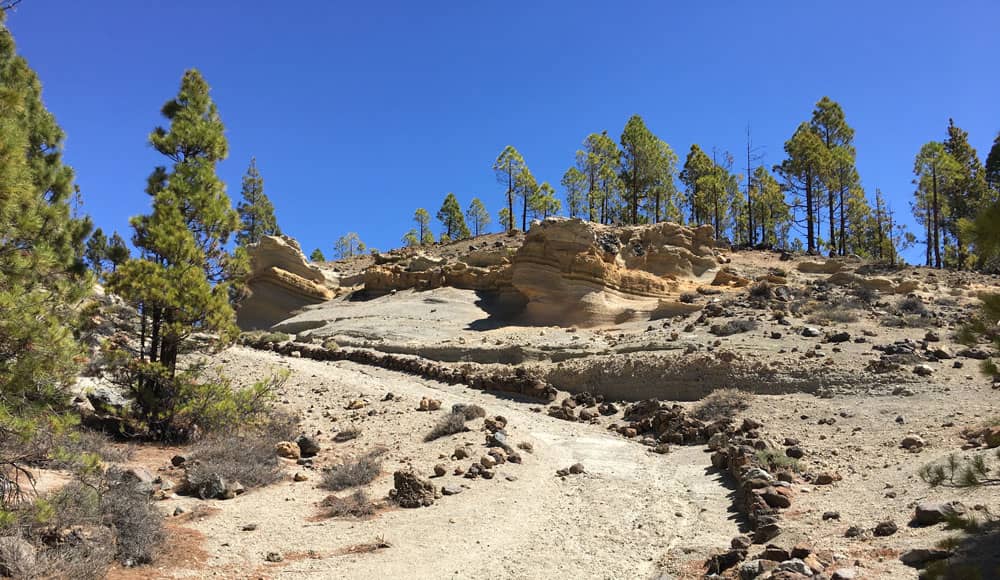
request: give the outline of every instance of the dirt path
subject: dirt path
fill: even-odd
[[[678,571],[738,533],[737,524],[729,512],[731,501],[722,481],[706,472],[708,457],[702,448],[679,448],[666,455],[651,454],[647,448],[605,433],[600,427],[556,420],[531,410],[534,405],[502,399],[481,392],[349,363],[324,363],[235,348],[219,357],[226,370],[238,378],[258,376],[268,367],[289,367],[293,372],[281,395],[286,407],[303,411],[309,432],[321,431],[320,466],[383,443],[390,448],[382,476],[366,488],[374,498],[384,497],[392,485],[392,471],[408,465],[427,476],[437,462],[452,468],[472,462],[448,459],[455,447],[470,441],[474,459],[485,451],[482,432],[475,430],[424,444],[422,437],[446,411],[427,413],[414,410],[422,395],[442,399],[445,409],[458,402],[482,404],[490,415],[505,415],[513,442],[530,442],[534,448],[521,465],[501,464],[494,480],[470,480],[451,475],[435,479],[435,484],[468,485],[460,495],[441,498],[431,507],[414,510],[390,509],[369,520],[318,518],[318,502],[329,493],[318,488],[319,471],[308,472],[310,480],[298,483],[286,481],[227,502],[197,502],[187,499],[166,501],[163,507],[207,505],[221,511],[187,526],[206,537],[201,547],[209,554],[206,566],[218,577],[323,578],[405,577],[410,578],[548,578],[553,577],[650,578],[665,561]],[[329,435],[348,424],[362,427],[362,436],[346,444],[332,443]],[[581,461],[588,473],[559,479],[555,470]],[[368,553],[359,548],[380,538],[392,546]],[[359,411],[343,411],[347,401],[360,398],[370,403]],[[206,570],[172,570],[168,576],[200,576]],[[267,552],[283,553],[283,563],[265,563]],[[380,401],[390,390],[403,401]],[[257,524],[255,531],[241,531],[248,524]]]

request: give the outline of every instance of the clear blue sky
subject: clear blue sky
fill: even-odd
[[[859,171],[870,194],[880,186],[898,212],[908,214],[913,156],[924,141],[944,139],[948,117],[966,130],[983,159],[1000,127],[1000,3],[993,0],[941,1],[744,1],[684,2],[642,1],[375,2],[216,0],[25,0],[8,19],[22,52],[43,79],[45,101],[67,132],[66,157],[76,170],[87,210],[103,229],[126,231],[129,216],[149,211],[144,181],[153,167],[164,162],[145,142],[164,101],[174,96],[184,69],[197,66],[211,84],[229,136],[230,158],[219,166],[232,198],[239,198],[240,177],[255,154],[282,227],[308,251],[317,246],[329,255],[335,238],[352,229],[371,247],[397,247],[416,206],[436,212],[446,192],[453,191],[464,206],[476,195],[495,213],[503,198],[490,166],[504,145],[516,145],[539,180],[557,183],[586,134],[607,129],[616,139],[629,116],[636,113],[683,158],[692,143],[741,153],[748,122],[769,166],[781,161],[783,143],[824,94],[840,102],[856,132]]]

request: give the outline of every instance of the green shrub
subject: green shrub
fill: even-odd
[[[770,471],[775,471],[788,470],[798,472],[800,469],[798,460],[787,456],[783,451],[775,449],[766,449],[757,451],[756,456],[758,462]]]

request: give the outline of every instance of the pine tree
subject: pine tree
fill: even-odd
[[[510,214],[508,207],[502,207],[498,212],[498,218],[500,223],[503,227],[505,232],[511,232],[513,227],[513,221]]]
[[[470,233],[463,216],[461,208],[454,194],[449,192],[436,216],[443,226],[445,230],[442,235],[446,237],[451,241],[468,238]]]
[[[575,166],[569,168],[562,177],[561,184],[564,188],[567,208],[570,217],[573,218],[581,217],[587,208],[587,177]]]
[[[103,232],[101,228],[97,228],[91,235],[87,241],[85,247],[85,256],[90,266],[99,277],[103,274],[104,266],[104,262],[109,258],[109,248],[107,236]]]
[[[787,157],[776,169],[785,181],[785,189],[798,198],[799,192],[804,195],[803,205],[806,215],[807,250],[810,254],[818,251],[818,209],[821,203],[822,180],[829,165],[829,152],[821,137],[806,123],[802,123],[784,146]]]
[[[754,221],[755,228],[759,230],[759,242],[768,246],[783,246],[786,242],[791,223],[790,212],[779,183],[764,166],[759,166],[754,170],[750,187],[753,210],[755,214]]]
[[[325,262],[326,258],[320,248],[314,249],[309,258],[311,262]]]
[[[426,209],[422,208],[418,208],[415,212],[413,219],[418,228],[418,239],[420,245],[428,245],[434,243],[434,237],[430,227],[430,216]]]
[[[112,267],[112,272],[117,271],[117,268],[128,260],[130,256],[130,251],[123,237],[116,231],[115,231],[108,245],[108,251],[107,258]]]
[[[537,193],[539,187],[537,181],[534,176],[528,168],[524,166],[515,178],[515,188],[516,196],[520,198],[522,202],[522,231],[527,231],[527,223],[528,212],[531,201]]]
[[[209,87],[197,69],[185,72],[177,97],[165,103],[161,113],[170,122],[169,128],[157,127],[148,137],[153,148],[174,163],[171,168],[157,167],[148,180],[147,192],[152,198],[152,214],[133,218],[134,243],[142,257],[125,262],[109,280],[109,287],[140,310],[142,327],[138,356],[125,367],[124,378],[135,397],[138,417],[155,434],[164,438],[184,437],[194,422],[204,419],[208,403],[220,393],[216,385],[200,383],[197,371],[178,371],[178,357],[187,346],[186,339],[196,332],[213,334],[216,347],[231,343],[238,333],[228,295],[229,281],[234,277],[226,244],[239,225],[239,216],[232,208],[223,184],[216,174],[216,164],[227,156],[228,148],[218,111],[209,94]],[[224,414],[231,397],[211,406],[211,412]]]
[[[917,195],[922,198],[921,206],[924,210],[929,235],[927,241],[930,248],[929,254],[933,256],[933,266],[940,269],[943,265],[942,254],[942,229],[954,210],[944,197],[944,192],[951,189],[961,170],[959,165],[940,142],[929,142],[922,147],[915,160],[913,172],[915,176],[914,182],[918,187]]]
[[[576,152],[576,167],[586,180],[586,197],[589,220],[601,223],[610,223],[613,206],[621,192],[621,179],[620,174],[621,152],[617,144],[606,132],[589,134],[584,142],[584,148]]]
[[[627,122],[620,139],[622,155],[621,172],[624,185],[628,213],[626,223],[635,224],[639,222],[638,211],[644,200],[649,194],[655,180],[656,164],[659,146],[659,141],[647,127],[640,115],[633,115]]]
[[[264,181],[257,168],[255,157],[252,157],[247,171],[242,180],[242,200],[237,207],[242,225],[236,235],[236,242],[242,246],[257,244],[264,235],[280,235],[280,230],[275,217],[273,204],[264,192]]]
[[[556,215],[561,209],[561,202],[556,198],[554,188],[547,182],[543,182],[536,190],[532,196],[529,204],[533,218],[537,218],[544,219],[550,216]]]
[[[853,146],[854,131],[846,122],[845,114],[838,103],[825,96],[816,104],[810,124],[811,128],[821,139],[827,151],[827,161],[820,179],[822,186],[826,191],[830,234],[829,241],[830,251],[846,255],[847,219],[847,197],[851,189],[859,185],[859,179],[855,165],[855,150]],[[839,229],[837,218],[839,212]]]
[[[514,202],[517,195],[515,180],[525,167],[524,159],[513,146],[507,145],[497,158],[493,166],[497,181],[506,187],[507,221],[504,225],[507,231],[514,230]]]
[[[420,245],[419,239],[417,233],[416,229],[411,229],[402,237],[402,243],[407,247],[415,247]]]
[[[473,198],[466,212],[466,219],[468,224],[471,225],[473,235],[478,236],[482,234],[487,226],[491,223],[491,218],[483,202],[478,198]]]
[[[63,134],[52,115],[43,106],[40,81],[24,59],[17,56],[14,41],[0,14],[0,445],[15,437],[29,438],[37,425],[31,420],[39,414],[64,409],[68,399],[66,389],[76,374],[80,349],[72,334],[77,322],[74,309],[89,291],[91,283],[83,264],[84,239],[91,229],[90,220],[73,218],[69,200],[74,191],[72,169],[62,163]],[[0,475],[1,501],[18,488],[5,469]]]
[[[1000,133],[999,131],[988,154],[984,170],[985,172],[985,178],[988,186],[992,192],[992,196],[994,200],[1000,198]]]
[[[365,245],[360,239],[357,233],[353,232],[349,232],[337,240],[334,247],[334,253],[338,259],[350,258],[356,255],[363,253],[365,249]]]
[[[690,211],[691,221],[694,225],[700,225],[708,222],[708,207],[705,197],[705,193],[702,189],[707,182],[699,181],[704,177],[711,175],[715,169],[715,165],[712,159],[696,144],[692,144],[679,177],[681,181],[685,186],[687,191],[687,199],[686,203]]]
[[[968,133],[955,125],[953,120],[949,119],[946,139],[943,144],[945,152],[958,164],[958,170],[951,182],[945,186],[943,192],[950,208],[950,214],[944,225],[955,241],[955,250],[956,266],[961,269],[967,267],[968,249],[959,224],[963,220],[974,219],[978,213],[989,201],[986,172],[975,150],[968,141]]]

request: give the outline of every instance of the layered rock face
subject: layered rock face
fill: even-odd
[[[294,312],[306,306],[323,302],[332,299],[335,295],[322,271],[317,267],[309,263],[295,240],[282,236],[264,236],[259,243],[248,248],[251,262],[251,271],[247,283],[251,295],[244,300],[237,312],[237,323],[242,330],[266,329],[287,318]]]
[[[612,227],[576,219],[551,218],[533,226],[513,260],[511,282],[514,288],[526,297],[525,318],[532,323],[592,325],[619,323],[639,315],[651,316],[660,311],[668,310],[677,297],[678,279],[700,278],[719,266],[714,250],[712,226],[690,228],[672,223],[627,227]]]

